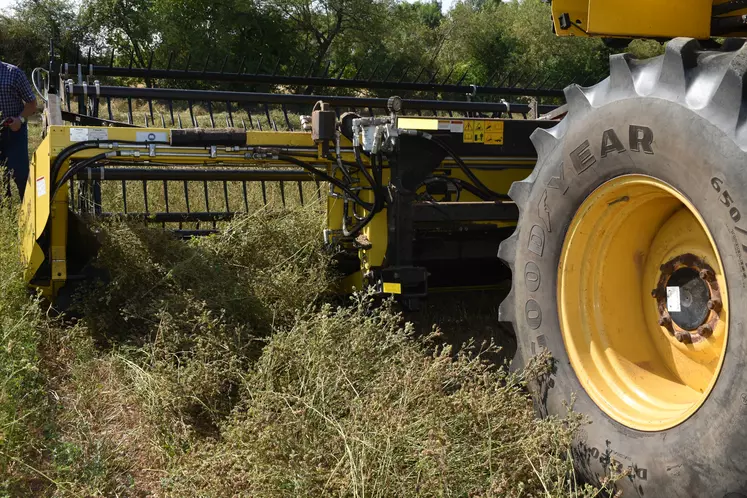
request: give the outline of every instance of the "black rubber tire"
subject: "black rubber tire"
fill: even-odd
[[[517,231],[501,245],[499,255],[513,271],[512,291],[501,306],[501,320],[511,322],[517,335],[519,365],[545,346],[556,360],[554,372],[532,391],[540,415],[564,415],[572,394],[576,395],[575,410],[587,415],[592,422],[581,433],[573,449],[578,474],[592,483],[604,476],[612,459],[618,461],[617,469],[631,469],[631,475],[617,483],[624,497],[747,497],[747,306],[747,209],[747,48],[739,41],[728,41],[720,51],[702,51],[697,41],[677,38],[669,43],[664,56],[639,62],[626,55],[611,56],[611,76],[592,88],[567,87],[568,114],[555,128],[535,131],[532,137],[540,160],[529,178],[512,186],[509,194],[521,209]],[[716,243],[726,274],[730,311],[729,335],[723,366],[715,387],[699,410],[686,421],[666,431],[646,432],[629,429],[605,415],[584,391],[569,362],[560,331],[556,297],[559,258],[566,231],[578,207],[595,188],[613,177],[633,173],[646,174],[668,183],[688,197],[703,218]],[[611,150],[603,157],[602,138],[604,131],[613,129],[625,151]],[[728,209],[710,183],[713,177],[721,178],[734,200]],[[593,158],[574,165],[573,152],[584,149],[586,141]],[[540,282],[525,277],[527,265],[539,273]],[[732,206],[745,215],[735,224],[729,213]],[[541,313],[528,319],[530,309]]]

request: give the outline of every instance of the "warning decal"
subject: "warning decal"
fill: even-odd
[[[46,184],[46,180],[44,176],[36,178],[36,193],[37,197],[40,197],[46,195],[47,191]]]
[[[504,139],[504,122],[497,120],[464,120],[464,128],[463,143],[479,143],[487,145],[503,145]]]

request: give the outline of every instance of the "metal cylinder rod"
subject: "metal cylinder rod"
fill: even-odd
[[[206,90],[173,89],[165,88],[137,88],[113,86],[100,86],[101,97],[136,99],[184,100],[191,103],[198,102],[218,101],[239,103],[312,105],[321,100],[333,106],[385,108],[389,99],[358,97],[284,94]],[[425,110],[499,113],[508,111],[510,105],[511,112],[525,113],[531,110],[528,104],[508,104],[492,102],[480,102],[403,99],[403,110]],[[82,85],[73,85],[65,88],[69,96],[82,96],[85,91]],[[541,113],[549,112],[557,106],[541,106]]]
[[[81,67],[81,73],[85,76],[112,76],[117,77],[186,80],[223,82],[236,82],[275,85],[293,85],[317,87],[369,89],[483,95],[563,97],[563,89],[541,88],[525,88],[509,86],[487,86],[437,83],[432,81],[424,82],[390,81],[366,79],[342,79],[327,77],[303,76],[288,76],[278,75],[176,70],[99,66]]]

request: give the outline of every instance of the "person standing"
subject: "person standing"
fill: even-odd
[[[6,175],[4,182],[7,197],[11,197],[10,182],[11,175],[18,187],[22,201],[29,174],[28,141],[28,132],[27,121],[37,110],[36,100],[30,84],[22,70],[15,66],[4,62],[0,60],[0,122],[8,123],[0,129],[0,165],[4,165],[6,169]]]

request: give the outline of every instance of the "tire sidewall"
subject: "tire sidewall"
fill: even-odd
[[[747,245],[747,236],[735,228],[747,229],[747,155],[724,133],[691,110],[679,104],[665,100],[639,97],[610,103],[602,107],[566,117],[564,139],[537,165],[536,175],[526,202],[522,205],[514,267],[515,315],[520,354],[526,359],[546,347],[555,359],[554,373],[536,388],[535,400],[542,415],[565,415],[565,406],[575,394],[574,410],[587,415],[591,423],[583,427],[573,451],[576,465],[583,476],[593,481],[613,470],[627,470],[630,475],[619,482],[625,496],[712,496],[720,498],[731,492],[747,492],[747,375],[744,362],[747,357],[744,311],[747,254],[741,244]],[[557,272],[566,230],[580,205],[595,189],[608,180],[626,174],[644,174],[666,182],[688,198],[700,214],[714,239],[725,270],[730,316],[726,354],[717,383],[700,409],[683,423],[667,431],[645,432],[629,429],[606,416],[586,394],[570,364],[561,335],[557,307]],[[654,133],[650,152],[639,144],[637,152],[631,145],[630,126],[646,127]],[[612,130],[626,150],[602,155],[602,140],[605,130]],[[595,161],[589,166],[575,167],[572,154],[587,143]],[[734,201],[729,207],[725,206],[710,181],[717,176]],[[525,278],[528,263],[537,264],[540,279],[538,289]],[[744,217],[735,224],[729,211],[734,206]],[[541,314],[539,321],[528,311],[538,308]]]

